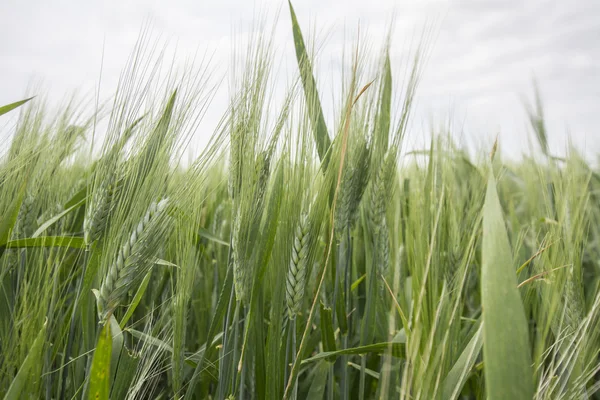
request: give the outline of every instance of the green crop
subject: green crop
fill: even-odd
[[[428,49],[427,35],[403,68],[395,68],[388,42],[375,57],[358,44],[344,61],[339,107],[327,111],[321,103],[316,65],[290,2],[291,29],[298,71],[284,93],[275,93],[274,49],[270,38],[260,30],[237,56],[230,85],[231,99],[205,149],[191,163],[182,162],[189,142],[217,89],[207,70],[161,73],[162,54],[154,54],[141,39],[122,76],[112,103],[89,115],[71,103],[51,118],[43,104],[31,98],[0,107],[0,114],[19,114],[11,139],[0,159],[0,395],[5,398],[182,399],[597,399],[600,378],[600,173],[572,148],[565,158],[552,157],[539,94],[528,118],[542,151],[514,162],[503,158],[496,145],[473,156],[455,145],[451,138],[434,132],[428,148],[407,153],[404,140],[411,128],[412,110]],[[97,120],[107,117],[106,132],[97,132]]]

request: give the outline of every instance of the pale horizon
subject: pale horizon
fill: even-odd
[[[439,127],[451,120],[455,139],[479,148],[489,145],[498,134],[504,153],[522,154],[538,148],[526,119],[524,99],[533,99],[533,77],[537,80],[544,104],[551,153],[564,156],[569,140],[593,162],[600,149],[594,113],[600,101],[600,42],[593,39],[600,34],[600,4],[590,0],[566,4],[550,1],[519,2],[507,0],[490,5],[472,1],[411,1],[400,4],[390,1],[337,1],[319,2],[310,0],[293,2],[301,26],[307,35],[317,43],[317,79],[326,115],[331,113],[333,107],[332,92],[341,79],[341,56],[344,45],[350,45],[359,26],[362,36],[374,41],[368,44],[374,55],[381,47],[394,14],[391,60],[398,75],[415,39],[427,26],[434,29],[428,60],[418,92],[415,117],[407,138],[409,149],[425,146],[431,120]],[[0,67],[0,105],[22,99],[33,83],[52,106],[57,104],[75,90],[93,100],[101,76],[100,97],[105,100],[113,91],[142,28],[147,25],[153,37],[160,37],[170,51],[177,51],[177,65],[181,65],[196,53],[213,55],[210,66],[215,76],[227,75],[235,42],[250,29],[256,17],[265,14],[270,22],[280,11],[274,34],[276,63],[285,74],[297,74],[287,2],[278,1],[246,2],[229,0],[216,4],[175,1],[167,5],[138,1],[123,3],[112,1],[91,5],[65,0],[52,7],[43,2],[4,2],[0,7],[5,22],[0,28],[4,60]],[[195,148],[204,144],[227,106],[227,81],[221,86],[194,140]],[[3,133],[13,123],[3,119],[0,124]]]

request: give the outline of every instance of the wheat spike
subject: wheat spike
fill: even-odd
[[[28,237],[35,231],[37,223],[36,224],[35,203],[35,198],[29,194],[28,194],[23,201],[20,208],[18,216],[18,221],[16,233],[18,237]]]
[[[142,220],[138,223],[127,241],[123,244],[109,270],[99,290],[94,291],[97,301],[100,319],[102,322],[117,307],[133,286],[142,279],[151,265],[151,258],[156,254],[159,240],[163,239],[170,221],[162,217],[168,203],[168,199],[164,199],[158,203],[152,203]]]
[[[308,255],[309,248],[308,244],[310,237],[308,219],[305,214],[297,227],[292,248],[292,252],[286,282],[286,303],[290,320],[295,319],[301,309],[306,283]]]
[[[241,219],[238,213],[238,217],[234,219],[233,224],[234,222],[232,237],[232,244],[231,253],[233,268],[234,287],[235,289],[236,299],[243,302],[247,299],[250,274],[248,270],[248,265],[245,261],[245,257],[243,257],[242,242],[242,236],[240,232],[241,228]]]
[[[335,218],[336,233],[339,235],[343,233],[347,227],[352,227],[356,218],[357,211],[367,185],[368,175],[368,171],[370,160],[370,149],[367,142],[363,140],[357,146],[350,154],[348,165],[345,169],[344,168]]]
[[[262,152],[257,156],[254,166],[252,201],[247,203],[238,209],[233,223],[232,246],[232,258],[236,299],[242,302],[246,302],[251,291],[253,275],[253,264],[251,261],[254,249],[250,244],[250,240],[259,234],[258,231],[263,213],[265,195],[270,172],[270,160],[267,152]]]
[[[264,204],[264,199],[269,176],[270,172],[270,159],[267,152],[261,152],[258,156],[255,163],[255,167],[256,185],[254,199],[255,208],[261,211]]]
[[[233,129],[230,139],[230,148],[229,171],[228,189],[230,198],[236,198],[240,189],[242,176],[241,165],[241,158],[242,154],[240,146],[241,146],[241,133],[242,127],[240,123]]]
[[[370,189],[370,194],[368,210],[368,215],[371,228],[375,237],[377,237],[382,229],[384,224],[386,209],[387,190],[386,186],[391,163],[390,161],[392,157],[386,156],[373,179]]]
[[[114,174],[104,181],[98,189],[94,191],[90,207],[87,208],[84,223],[84,241],[88,245],[99,239],[107,226],[114,203],[114,198],[121,186],[122,181],[116,179]]]

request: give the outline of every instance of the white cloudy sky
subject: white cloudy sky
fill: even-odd
[[[392,62],[398,67],[412,36],[419,33],[426,24],[435,23],[436,34],[419,92],[418,115],[409,140],[417,147],[423,126],[431,120],[444,121],[450,117],[471,143],[486,144],[499,132],[503,149],[513,153],[528,152],[531,137],[528,133],[522,99],[531,96],[533,76],[537,79],[545,102],[551,146],[555,153],[564,153],[567,135],[591,158],[600,153],[600,47],[600,0],[505,0],[491,1],[469,0],[452,1],[432,0],[295,0],[294,5],[304,33],[314,32],[319,43],[324,43],[319,52],[320,83],[326,109],[331,95],[327,90],[327,80],[336,77],[344,34],[359,25],[375,41],[382,39],[391,16],[395,12]],[[134,0],[75,1],[3,0],[0,4],[0,105],[20,99],[31,82],[40,82],[51,103],[56,102],[75,89],[92,94],[98,82],[104,43],[104,55],[101,95],[108,96],[115,87],[120,73],[144,23],[150,21],[153,34],[162,36],[184,58],[197,50],[213,52],[217,72],[227,70],[236,32],[245,32],[259,7],[272,15],[281,10],[275,33],[275,43],[285,69],[290,70],[295,64],[288,12],[284,0],[223,0],[219,1],[177,0],[170,1]],[[217,121],[226,104],[226,94],[216,98],[206,119],[205,126]],[[203,142],[211,130],[198,131],[198,141]]]

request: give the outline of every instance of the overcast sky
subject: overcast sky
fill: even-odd
[[[408,141],[419,148],[423,129],[431,120],[442,122],[451,117],[465,140],[482,145],[488,143],[499,133],[504,151],[519,153],[528,151],[531,139],[524,114],[523,97],[531,98],[533,77],[537,78],[545,104],[551,149],[560,155],[565,152],[567,133],[591,160],[600,150],[600,0],[555,1],[537,0],[460,1],[422,0],[401,1],[383,0],[295,0],[294,6],[305,35],[312,31],[320,44],[318,64],[319,82],[325,109],[331,106],[328,79],[338,79],[340,55],[345,33],[358,26],[375,42],[371,46],[377,49],[384,35],[392,14],[396,15],[391,60],[397,71],[413,36],[421,31],[426,24],[434,24],[436,33],[419,91],[418,112]],[[281,10],[275,33],[275,45],[285,70],[291,70],[295,65],[288,10],[283,0],[246,1],[242,0],[203,1],[192,0],[154,1],[145,0],[63,1],[2,0],[0,4],[0,105],[21,99],[29,83],[42,82],[42,87],[50,102],[57,102],[77,88],[83,93],[93,93],[98,81],[104,44],[101,96],[108,96],[115,87],[120,73],[144,23],[150,21],[152,32],[164,38],[184,58],[197,50],[213,52],[217,72],[227,70],[235,37],[249,27],[258,7],[272,15]],[[219,95],[215,100],[203,126],[216,123],[226,105],[227,95]],[[211,129],[199,131],[197,142],[204,142]],[[6,123],[0,122],[0,129],[6,128]]]

